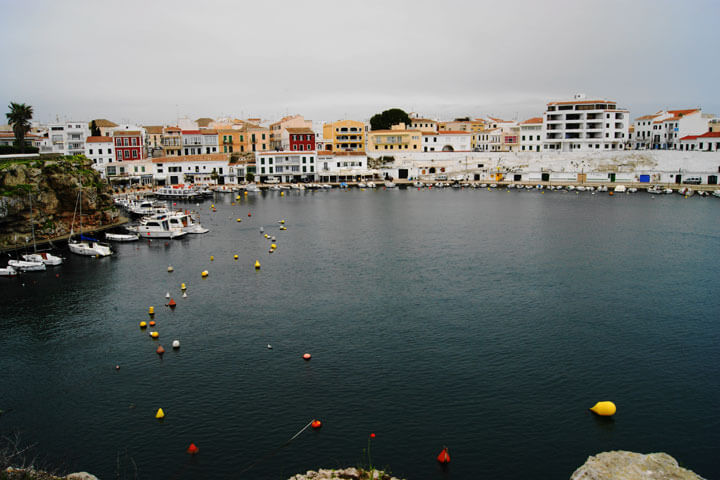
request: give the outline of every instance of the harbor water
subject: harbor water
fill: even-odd
[[[256,192],[236,202],[233,194],[179,207],[197,209],[210,234],[115,245],[116,256],[97,259],[69,255],[62,266],[0,280],[0,435],[17,431],[25,442],[34,443],[44,462],[68,471],[88,470],[101,478],[156,479],[284,479],[309,469],[372,465],[407,479],[533,478],[566,479],[592,454],[604,451],[666,452],[705,478],[720,478],[716,457],[720,436],[718,365],[720,361],[720,202],[716,198],[525,191],[455,189],[359,190]],[[604,399],[616,402],[618,413],[610,419],[597,417],[587,409]],[[153,305],[158,341],[139,328]],[[447,445],[452,461],[446,470],[439,467],[435,457]],[[316,417],[324,426],[286,441]],[[166,307],[166,291],[178,303],[174,311]],[[200,447],[198,456],[184,453],[190,442]],[[278,244],[274,254],[260,227]],[[167,415],[161,422],[154,417],[159,407]],[[154,352],[159,344],[168,351],[161,358]]]

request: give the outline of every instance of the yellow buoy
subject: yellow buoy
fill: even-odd
[[[271,248],[274,249],[278,248],[277,247],[277,245],[273,243],[272,245],[271,243]]]
[[[236,222],[237,221],[238,222],[242,222],[242,219],[241,218],[237,218]]]
[[[152,306],[150,306],[148,310],[148,313],[151,315],[155,314],[154,313],[154,307]]]
[[[281,191],[280,194],[280,196],[284,196],[285,194],[285,193]]]
[[[160,338],[159,337],[159,333],[156,331],[152,331],[154,332],[150,332],[150,336],[154,339]]]
[[[186,290],[186,285],[185,283],[181,283],[181,287],[180,285],[181,290]]]
[[[141,329],[142,328],[146,328],[147,327],[147,323],[145,321],[141,321],[139,325]]]
[[[285,223],[285,222],[284,218],[283,220],[282,220],[278,223],[283,224]]]
[[[201,271],[201,276],[204,278],[208,276],[209,272],[206,270],[202,272]]]
[[[238,194],[236,197],[236,200],[240,200],[241,198],[240,194],[239,196]]]
[[[614,403],[610,401],[604,401],[600,402],[597,402],[590,410],[598,415],[603,416],[613,416],[616,412],[616,407]]]
[[[234,257],[235,261],[236,260],[239,258],[237,254],[235,254]]]
[[[175,269],[171,266],[168,266],[168,267],[167,271],[169,272],[173,272],[174,270]]]
[[[256,260],[255,265],[254,264],[255,268],[256,269],[260,269],[261,267],[261,265],[259,261],[260,260]]]
[[[163,408],[159,408],[155,416],[156,419],[160,419],[164,418],[165,415],[162,409]]]
[[[244,196],[247,196],[248,194],[248,193],[246,190],[244,193]]]
[[[215,208],[215,205],[213,204],[211,204],[211,208]]]
[[[264,238],[268,239],[266,238],[269,238],[269,236],[270,235],[266,234],[265,233]]]
[[[210,256],[210,260],[213,261],[214,261],[214,256]]]

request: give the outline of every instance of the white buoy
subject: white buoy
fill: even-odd
[[[168,291],[165,296],[165,298],[170,298],[170,294]]]
[[[172,342],[172,346],[175,350],[176,349],[180,348],[180,344],[179,340],[175,340]]]
[[[185,291],[182,296],[183,298],[187,298],[187,294]]]
[[[271,344],[267,344],[267,348],[270,349],[272,349],[272,345]]]
[[[264,232],[264,228],[262,227],[260,227],[260,233],[263,233]]]
[[[272,236],[271,239],[271,241],[275,242],[276,241],[276,237]]]

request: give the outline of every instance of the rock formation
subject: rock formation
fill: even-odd
[[[370,480],[374,479],[381,480],[399,480],[397,478],[378,470],[366,471],[352,467],[350,468],[336,470],[332,469],[320,469],[317,471],[309,471],[304,474],[298,474],[291,477],[287,480]]]
[[[626,451],[612,451],[602,453],[589,457],[585,464],[576,470],[571,477],[571,480],[704,480],[692,471],[680,467],[675,459],[666,453],[652,453],[647,455]]]
[[[50,159],[52,160],[36,159],[0,162],[0,250],[16,245],[24,245],[27,239],[32,242],[31,217],[35,227],[36,240],[51,239],[69,234],[78,193],[82,189],[82,216],[83,229],[89,229],[114,223],[118,218],[119,214],[113,205],[112,198],[108,185],[101,179],[99,173],[91,168],[91,161],[82,156]],[[76,232],[79,219],[76,219]],[[32,203],[32,215],[30,209]]]

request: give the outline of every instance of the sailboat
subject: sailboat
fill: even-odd
[[[62,264],[62,258],[51,254],[47,252],[42,252],[38,253],[37,250],[36,241],[34,231],[34,222],[32,204],[32,197],[30,194],[30,203],[31,223],[33,243],[33,254],[25,254],[21,256],[25,261],[32,262],[40,262],[46,265],[58,265]]]
[[[112,254],[112,250],[108,244],[102,243],[93,238],[84,236],[82,232],[81,191],[80,191],[77,198],[76,207],[73,218],[70,235],[68,242],[68,246],[71,252],[76,254],[88,256],[108,256]],[[79,205],[79,212],[80,240],[73,239],[75,214],[78,210]]]
[[[41,271],[46,270],[46,265],[42,262],[21,260],[19,259],[10,259],[8,262],[8,268],[12,268],[15,270],[23,272],[30,271]],[[26,249],[27,247],[27,243],[30,239],[26,237]],[[17,236],[15,236],[15,240],[17,243]]]

